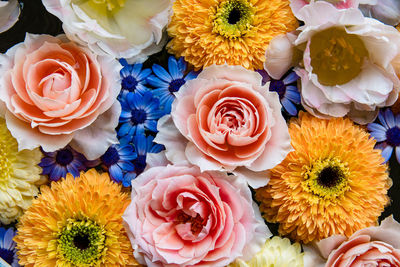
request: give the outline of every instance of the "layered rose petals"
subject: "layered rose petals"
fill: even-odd
[[[260,172],[271,168],[280,163],[291,149],[290,140],[286,123],[281,114],[281,107],[277,93],[268,91],[268,86],[261,87],[261,77],[258,73],[252,72],[238,66],[218,66],[214,65],[203,70],[197,78],[186,83],[176,95],[176,99],[172,106],[171,117],[167,116],[161,119],[158,127],[159,133],[155,140],[166,146],[168,159],[174,163],[189,162],[198,166],[203,170],[218,170],[233,171],[240,175],[249,170],[253,172]],[[255,174],[247,182],[254,187],[264,186],[269,181],[264,173],[259,179]]]
[[[54,37],[45,35],[37,36],[28,34],[24,43],[18,44],[7,52],[2,58],[0,93],[0,99],[5,102],[7,108],[6,115],[7,125],[19,144],[19,149],[30,149],[40,145],[47,151],[53,151],[65,146],[74,138],[79,144],[79,137],[84,138],[88,133],[74,134],[78,131],[86,128],[90,125],[101,115],[106,112],[114,114],[108,124],[116,126],[118,119],[119,105],[116,98],[120,90],[118,71],[119,67],[118,62],[110,57],[102,57],[96,56],[87,49],[67,41],[64,36]],[[94,129],[85,129],[101,139],[95,140],[103,143],[104,150],[94,152],[80,145],[75,145],[76,149],[84,153],[91,159],[101,155],[109,144],[115,142],[110,133],[98,134],[93,133]]]
[[[248,260],[257,252],[270,234],[268,229],[261,218],[258,209],[252,199],[250,190],[245,183],[219,172],[202,172],[196,167],[177,166],[170,165],[159,167],[154,167],[143,173],[132,182],[132,202],[123,215],[131,241],[135,249],[135,257],[140,263],[150,266],[225,266],[238,257]]]

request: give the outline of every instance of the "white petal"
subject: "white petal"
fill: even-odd
[[[7,2],[0,2],[0,33],[7,31],[10,28],[18,21],[18,18],[20,14],[20,10],[19,5],[17,0],[10,0]]]

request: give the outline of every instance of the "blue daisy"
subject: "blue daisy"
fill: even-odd
[[[118,183],[122,183],[123,186],[128,187],[132,184],[125,179],[126,172],[130,172],[135,170],[135,167],[131,161],[137,158],[137,154],[135,151],[133,146],[129,144],[117,144],[109,147],[105,153],[100,159],[103,164],[106,168],[112,180]]]
[[[144,133],[145,130],[157,132],[157,120],[165,114],[164,110],[160,106],[159,100],[153,96],[153,95],[150,91],[146,91],[142,95],[138,93],[132,93],[130,92],[123,97],[120,101],[122,108],[121,114],[119,120],[121,126],[118,131],[118,136],[122,137],[126,135],[131,135],[129,136],[145,134]]]
[[[135,167],[135,170],[130,172],[126,174],[127,178],[126,179],[131,181],[132,180],[138,176],[139,174],[143,172],[146,167],[146,163],[147,153],[158,153],[165,149],[165,147],[164,146],[153,142],[154,138],[153,136],[136,135],[132,140],[136,150],[138,157],[132,161]],[[122,141],[120,142],[130,142],[126,139]]]
[[[120,59],[119,62],[124,66],[120,71],[120,75],[122,79],[121,84],[122,88],[121,95],[122,95],[128,92],[136,92],[142,94],[147,91],[147,87],[145,86],[146,82],[146,78],[151,74],[151,69],[142,69],[143,64],[136,64],[132,65],[127,63],[126,59]]]
[[[191,80],[197,77],[197,72],[192,71],[185,75],[187,68],[187,64],[182,57],[177,61],[174,56],[170,56],[168,60],[168,72],[164,68],[157,64],[152,65],[152,69],[155,75],[151,75],[147,78],[147,82],[151,85],[156,88],[153,92],[154,95],[160,99],[160,104],[166,109],[166,113],[170,113],[172,103],[175,98],[174,93],[177,92],[186,81]]]
[[[395,116],[389,108],[383,111],[381,110],[378,117],[380,123],[370,123],[367,127],[370,132],[370,134],[377,142],[376,148],[382,149],[382,155],[385,159],[385,163],[389,160],[395,148],[395,152],[397,160],[400,164],[400,114]]]
[[[279,80],[270,79],[270,85],[269,87],[270,91],[274,91],[278,93],[281,103],[284,109],[292,116],[296,116],[298,111],[295,104],[300,104],[301,100],[300,94],[297,85],[297,81],[300,77],[294,72],[290,72],[284,76]]]
[[[7,230],[1,227],[0,228],[0,266],[9,266],[9,265],[13,267],[19,266],[18,262],[18,258],[16,252],[16,245],[13,239],[16,234],[12,228],[7,229]],[[9,264],[7,265],[3,264],[5,263]]]
[[[57,181],[62,178],[65,178],[67,173],[71,173],[74,177],[78,177],[81,171],[86,171],[88,167],[84,164],[88,161],[83,154],[79,153],[69,146],[54,152],[46,152],[42,151],[44,156],[41,161],[38,165],[42,168],[42,174],[47,175],[51,181]]]

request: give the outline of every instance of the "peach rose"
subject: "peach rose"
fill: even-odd
[[[47,35],[37,35],[27,34],[24,43],[17,44],[0,57],[0,98],[6,105],[5,115],[7,126],[12,134],[18,141],[19,149],[32,149],[41,145],[45,151],[54,151],[66,146],[70,142],[73,147],[91,160],[102,155],[110,144],[117,142],[115,130],[121,107],[116,99],[120,90],[119,74],[120,66],[116,60],[109,56],[96,56],[86,48],[77,45],[69,41],[63,36],[54,37]]]
[[[252,200],[251,192],[245,183],[241,180],[235,179],[219,172],[202,172],[196,167],[170,165],[150,168],[132,181],[132,201],[123,215],[123,219],[127,226],[127,231],[134,249],[134,256],[140,263],[149,266],[208,266],[212,267],[225,266],[238,257],[246,261],[259,251],[267,238],[271,235],[261,216],[257,206]]]
[[[290,139],[286,123],[281,113],[281,106],[277,92],[269,92],[269,84],[261,86],[262,76],[256,72],[247,70],[240,66],[214,65],[203,70],[196,79],[186,82],[176,94],[176,98],[172,105],[171,116],[167,115],[159,120],[158,127],[159,132],[155,141],[166,146],[166,157],[174,164],[185,162],[199,166],[201,170],[223,170],[235,173],[246,179],[249,184],[255,188],[266,185],[268,181],[267,175],[264,171],[272,168],[281,162],[291,150]]]
[[[400,267],[400,224],[394,220],[392,216],[382,221],[381,225],[377,227],[371,227],[360,230],[355,233],[349,238],[339,235],[329,237],[318,242],[312,247],[304,247],[306,252],[304,266],[315,267],[354,267],[363,266],[396,267]]]

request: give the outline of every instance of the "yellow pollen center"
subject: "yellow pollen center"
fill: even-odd
[[[126,0],[72,0],[74,3],[78,5],[90,14],[94,14],[96,13],[102,16],[106,16],[110,14],[113,15],[123,7],[124,7]]]
[[[332,86],[344,84],[350,81],[359,75],[362,70],[363,63],[365,58],[368,57],[368,51],[365,46],[363,41],[356,35],[352,34],[348,34],[344,28],[332,27],[317,33],[311,38],[310,51],[312,71],[318,76],[318,81],[323,85],[328,86]]]
[[[252,24],[254,15],[254,9],[251,4],[244,0],[230,0],[226,1],[223,1],[216,10],[212,17],[213,23],[213,32],[220,35],[230,39],[235,39],[244,35],[252,28]]]
[[[337,199],[345,193],[349,189],[348,180],[350,173],[349,169],[346,164],[341,162],[338,158],[329,158],[327,159],[314,161],[311,166],[306,166],[304,167],[302,187],[305,191],[310,193],[318,197],[327,200],[333,200]]]

